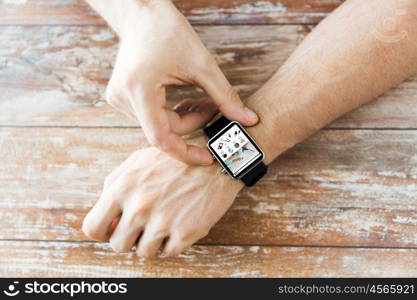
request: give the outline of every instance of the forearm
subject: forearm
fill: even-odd
[[[340,116],[373,99],[388,89],[396,85],[417,71],[417,2],[412,0],[386,0],[382,6],[380,0],[351,0],[344,4],[314,29],[312,33],[304,40],[289,59],[263,87],[248,99],[248,103],[261,117],[261,123],[248,129],[265,151],[267,164],[278,155],[301,141]],[[387,21],[391,22],[392,27],[386,28]]]

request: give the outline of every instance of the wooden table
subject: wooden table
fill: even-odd
[[[99,195],[104,177],[135,149],[146,145],[140,129],[126,118],[109,107],[103,100],[103,92],[111,71],[118,44],[115,36],[81,0],[18,0],[0,2],[0,152],[2,160],[0,167],[0,276],[168,276],[201,277],[212,276],[255,277],[274,276],[417,276],[417,77],[410,79],[370,104],[338,120],[314,136],[283,155],[274,162],[266,179],[252,189],[243,191],[230,210],[205,239],[177,258],[148,261],[137,257],[132,253],[121,255],[112,252],[108,245],[89,241],[80,230],[82,219]],[[265,0],[261,1],[179,0],[175,3],[188,16],[234,86],[244,96],[254,92],[280,66],[315,24],[342,1],[330,0]],[[201,92],[188,88],[169,92],[172,101]]]

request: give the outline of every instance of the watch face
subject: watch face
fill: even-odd
[[[236,177],[249,168],[255,163],[257,163],[263,158],[263,154],[260,149],[240,125],[238,122],[232,122],[216,136],[209,141],[209,148],[226,170],[234,177]]]

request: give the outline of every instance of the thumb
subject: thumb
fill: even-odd
[[[244,105],[239,96],[232,86],[230,84],[223,73],[218,66],[216,62],[214,62],[207,71],[207,69],[196,75],[196,84],[202,88],[217,106],[220,112],[228,119],[233,121],[237,121],[246,126],[254,126],[258,121],[258,117],[256,113]]]

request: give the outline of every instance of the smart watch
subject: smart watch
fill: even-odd
[[[246,186],[252,186],[267,173],[267,167],[263,162],[264,154],[260,148],[246,131],[240,123],[236,121],[231,121],[224,117],[221,117],[203,130],[209,139],[207,145],[208,149],[223,168],[223,171],[227,173],[234,178],[242,180]]]

